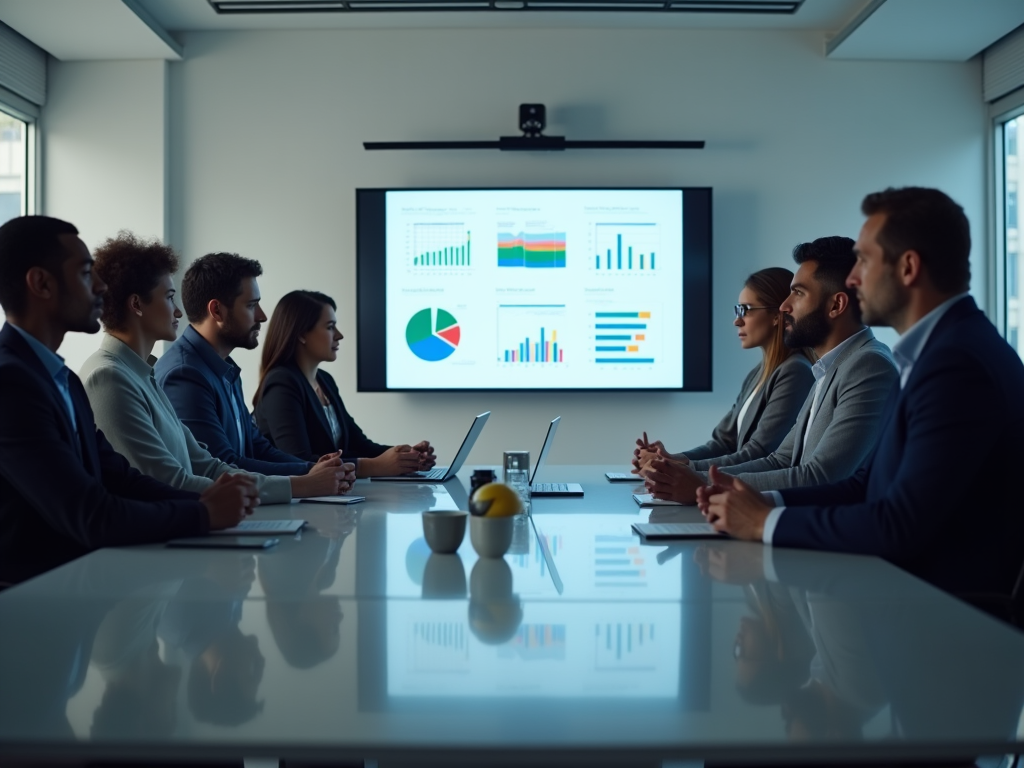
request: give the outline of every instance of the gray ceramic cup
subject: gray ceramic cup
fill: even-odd
[[[458,550],[465,536],[467,511],[426,511],[421,514],[425,540],[432,551],[439,554],[453,554]]]
[[[508,550],[512,541],[515,517],[511,516],[494,518],[473,516],[470,520],[470,536],[472,545],[479,556],[489,558],[503,557]]]

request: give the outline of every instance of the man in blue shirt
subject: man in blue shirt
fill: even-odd
[[[260,327],[267,319],[260,306],[260,294],[256,279],[263,272],[257,261],[226,253],[214,253],[196,260],[187,270],[182,282],[182,301],[190,325],[154,366],[157,381],[166,393],[180,419],[213,456],[248,471],[262,474],[291,476],[292,497],[343,494],[355,479],[354,464],[343,464],[338,454],[328,454],[314,464],[278,450],[259,431],[249,415],[243,396],[239,367],[229,355],[236,348],[253,349],[257,346]]]
[[[1006,501],[1006,486],[1024,464],[1024,399],[1024,364],[969,297],[970,226],[961,207],[939,190],[919,188],[890,189],[865,197],[862,205],[865,221],[855,248],[857,259],[846,283],[856,291],[866,324],[892,326],[901,336],[892,353],[901,373],[891,392],[878,445],[864,465],[848,480],[815,488],[795,488],[772,493],[770,501],[739,480],[714,471],[711,486],[698,491],[698,505],[715,528],[737,537],[774,545],[879,555],[940,587],[956,593],[1011,594],[1024,557],[1024,515],[1018,502]]]
[[[96,548],[155,542],[234,526],[258,500],[254,483],[246,476],[226,475],[201,495],[177,490],[137,472],[112,447],[96,426],[82,383],[56,353],[67,332],[97,333],[105,284],[92,271],[92,257],[72,224],[48,217],[35,216],[15,218],[0,227],[0,303],[5,311],[6,325],[0,332],[0,583],[15,583],[47,571]]]

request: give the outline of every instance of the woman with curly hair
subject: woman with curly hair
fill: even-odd
[[[151,353],[157,341],[174,341],[181,312],[175,301],[176,291],[172,277],[179,265],[173,249],[159,242],[143,240],[124,230],[115,238],[106,240],[94,253],[94,270],[107,284],[101,318],[104,328],[100,349],[87,359],[80,374],[95,415],[96,423],[114,447],[140,472],[180,489],[202,492],[222,474],[244,472],[210,455],[180,420],[168,398],[156,382]],[[339,483],[333,471],[318,471],[318,464],[307,475],[290,477],[247,473],[255,479],[262,503],[284,503],[294,497],[330,495],[347,491],[354,477],[351,464],[345,481]]]

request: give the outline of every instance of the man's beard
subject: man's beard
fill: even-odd
[[[255,349],[258,345],[258,337],[254,335],[254,331],[258,331],[261,324],[256,324],[243,331],[232,327],[224,329],[221,334],[222,340],[232,348]]]
[[[824,303],[813,312],[797,321],[788,316],[785,321],[787,325],[784,331],[784,344],[791,349],[806,348],[813,348],[821,345],[828,338],[831,328],[827,320],[827,311],[826,304]]]

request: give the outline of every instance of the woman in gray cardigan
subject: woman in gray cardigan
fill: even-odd
[[[180,489],[202,492],[223,474],[244,472],[213,457],[182,422],[154,376],[151,353],[157,341],[174,341],[181,312],[175,304],[175,290],[172,276],[179,263],[172,249],[155,241],[144,241],[125,231],[96,249],[94,270],[107,284],[101,318],[105,329],[100,348],[87,359],[80,372],[98,426],[116,450],[141,472]],[[282,503],[301,496],[333,495],[347,490],[354,475],[354,467],[349,464],[345,482],[338,483],[338,458],[319,463],[305,476],[266,476],[248,472],[255,480],[262,503]]]
[[[742,349],[761,348],[762,360],[745,378],[735,403],[713,431],[711,439],[704,444],[670,456],[689,463],[694,469],[705,470],[712,462],[723,467],[767,456],[778,448],[793,425],[800,409],[814,383],[809,357],[805,350],[790,350],[783,342],[784,326],[779,308],[789,295],[793,272],[784,268],[774,267],[755,272],[746,281],[735,306],[735,325]],[[666,450],[660,441],[650,442],[638,439],[633,462],[636,471],[654,456],[657,449]]]

